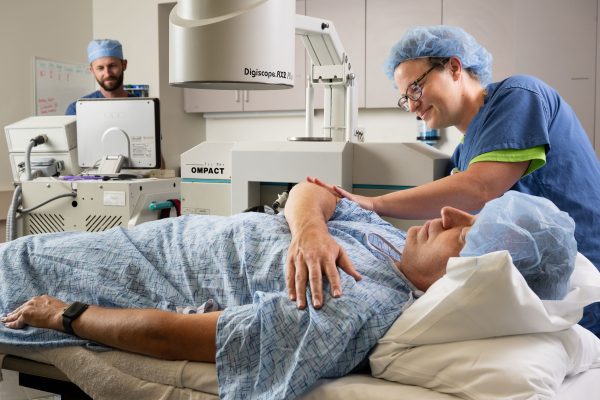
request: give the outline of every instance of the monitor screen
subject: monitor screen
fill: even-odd
[[[149,98],[130,97],[111,99],[79,99],[76,104],[77,145],[79,167],[97,169],[101,161],[108,156],[121,156],[125,158],[123,168],[134,169],[148,169],[159,168],[161,160],[160,145],[160,131],[159,102],[157,98]]]

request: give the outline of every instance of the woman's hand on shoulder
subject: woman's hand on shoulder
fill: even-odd
[[[329,190],[331,193],[340,198],[345,198],[350,200],[359,204],[361,208],[368,210],[375,211],[374,205],[373,198],[365,196],[358,195],[351,193],[336,185],[327,184],[319,179],[314,177],[306,177],[307,181],[318,185]]]

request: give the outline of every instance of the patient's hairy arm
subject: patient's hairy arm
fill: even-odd
[[[285,208],[285,215],[291,230],[292,238],[288,251],[287,262],[287,285],[289,298],[297,302],[298,308],[303,309],[307,306],[306,296],[307,282],[310,284],[313,307],[320,308],[323,304],[323,274],[328,278],[332,296],[339,297],[342,293],[338,266],[359,281],[361,277],[344,251],[330,235],[326,223],[333,214],[338,198],[330,191],[316,184],[304,182],[295,186],[291,192]]]
[[[74,331],[79,337],[122,350],[170,360],[188,360],[208,362],[215,362],[216,350],[216,325],[221,312],[215,312],[203,314],[178,314],[171,312],[153,309],[118,309],[90,306],[72,325]],[[22,305],[2,319],[6,327],[16,329],[24,328],[26,325],[63,331],[62,314],[68,304],[50,296],[36,296]]]

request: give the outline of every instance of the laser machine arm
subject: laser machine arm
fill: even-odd
[[[357,119],[356,92],[356,82],[355,75],[351,71],[351,64],[332,23],[318,18],[296,15],[296,35],[300,35],[311,60],[310,72],[307,81],[306,106],[306,137],[313,137],[314,99],[313,85],[324,85],[324,116],[323,137],[336,141],[349,141],[354,133]]]

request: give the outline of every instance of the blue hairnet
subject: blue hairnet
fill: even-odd
[[[563,298],[568,293],[570,276],[574,268],[577,246],[574,235],[575,223],[568,214],[560,210],[550,201],[544,198],[529,195],[514,191],[509,191],[502,196],[487,203],[481,211],[466,237],[466,244],[460,254],[462,256],[478,256],[498,250],[508,250],[512,258],[514,264],[524,277],[531,289],[542,299],[554,300]]]
[[[440,25],[436,26],[422,26],[411,28],[404,35],[391,49],[389,54],[384,63],[383,68],[387,77],[393,80],[395,68],[402,62],[418,58],[431,57],[450,57],[454,56],[460,59],[463,67],[469,70],[477,76],[481,84],[485,86],[491,82],[492,55],[469,34],[459,27]]]
[[[99,58],[106,57],[115,57],[121,59],[123,59],[122,45],[119,41],[110,39],[101,39],[97,40],[92,40],[88,45],[87,52],[88,50],[88,62],[91,64],[95,60]]]

